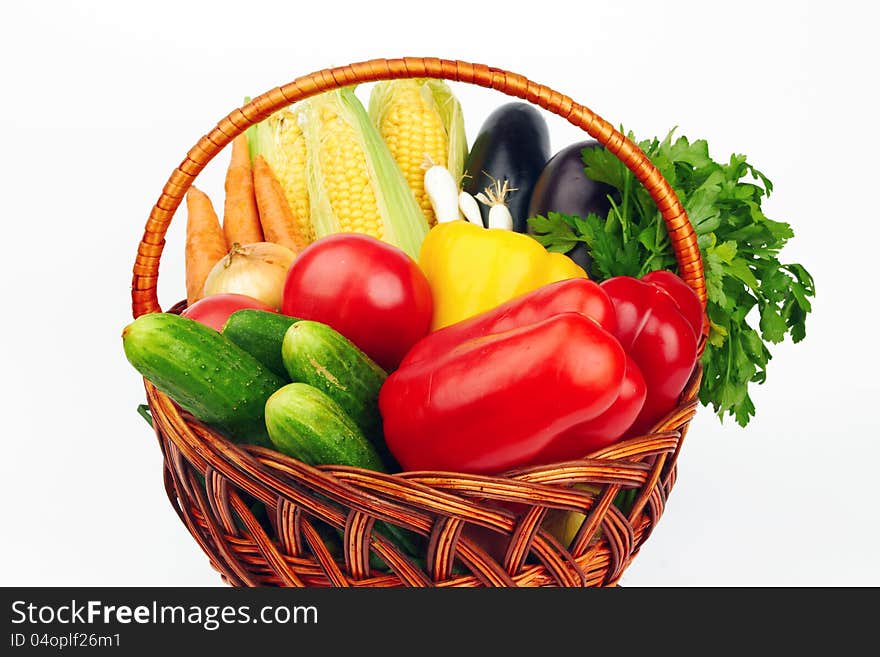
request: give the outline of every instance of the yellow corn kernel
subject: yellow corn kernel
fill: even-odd
[[[446,164],[448,152],[448,138],[440,116],[433,104],[422,92],[420,82],[411,79],[398,81],[378,121],[378,128],[391,153],[404,175],[430,225],[434,225],[436,221],[430,201],[424,188],[425,163]]]
[[[311,226],[306,171],[306,148],[304,136],[298,121],[298,112],[287,107],[269,118],[270,129],[276,132],[277,146],[269,163],[281,184],[290,207],[302,234],[311,242],[314,238],[314,231]]]
[[[372,90],[369,106],[369,114],[402,172],[420,207],[431,225],[437,223],[432,206],[424,188],[424,177],[427,167],[433,164],[445,166],[456,181],[460,180],[467,151],[463,117],[459,103],[446,82],[430,79],[404,79],[380,82]]]
[[[316,238],[339,232],[354,232],[363,233],[396,245],[414,258],[429,227],[403,175],[351,86],[312,97],[303,103],[301,123],[306,144],[307,174],[311,222]]]
[[[320,96],[312,100],[318,110],[315,114],[319,122],[316,127],[318,135],[317,161],[323,188],[333,214],[337,219],[337,232],[361,232],[380,239],[384,238],[383,224],[372,187],[363,148],[354,127],[340,116],[331,102],[332,97]]]

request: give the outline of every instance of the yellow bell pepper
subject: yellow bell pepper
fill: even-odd
[[[565,255],[548,251],[530,236],[502,229],[486,229],[474,224],[460,220],[439,224],[430,230],[422,243],[419,254],[419,265],[429,281],[434,301],[433,330],[452,324],[495,307],[511,299],[553,282],[573,278],[587,278],[585,271]]]

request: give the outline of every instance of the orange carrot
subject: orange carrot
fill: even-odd
[[[263,238],[254,191],[254,186],[246,135],[241,133],[233,142],[231,159],[225,180],[225,195],[223,226],[227,247],[231,249],[233,243],[246,244],[262,242]]]
[[[215,264],[228,253],[225,238],[216,213],[208,196],[197,188],[191,187],[186,196],[186,202],[188,215],[186,236],[185,259],[187,302],[192,304],[203,296],[205,280]]]
[[[299,230],[292,212],[280,184],[275,177],[268,164],[262,156],[258,155],[254,158],[253,167],[253,176],[256,200],[259,211],[259,215],[265,240],[286,246],[298,254],[308,243]]]

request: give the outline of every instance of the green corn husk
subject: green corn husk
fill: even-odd
[[[468,149],[462,110],[450,87],[443,80],[427,79],[404,79],[378,82],[371,92],[369,107],[370,118],[379,131],[404,174],[422,210],[433,220],[433,212],[424,189],[424,172],[427,164],[444,165],[456,181],[460,181]]]
[[[305,139],[307,158],[307,172],[311,222],[316,238],[339,232],[361,232],[383,240],[400,248],[413,258],[417,258],[421,243],[428,230],[428,223],[398,166],[354,91],[353,86],[318,95],[302,103],[300,123]]]
[[[264,158],[281,186],[301,234],[310,242],[316,237],[310,218],[310,206],[307,186],[306,165],[307,161],[305,141],[300,123],[303,104],[297,104],[278,111],[263,121],[253,126],[247,130],[249,152],[252,160],[259,154]]]

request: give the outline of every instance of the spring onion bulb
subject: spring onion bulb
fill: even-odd
[[[468,221],[482,227],[483,225],[481,214],[476,200],[472,195],[467,192],[463,191],[459,195],[458,200],[459,208],[461,212]]]
[[[454,221],[460,219],[458,203],[458,186],[447,168],[440,165],[432,165],[425,171],[424,180],[424,186],[438,223]]]
[[[517,189],[509,186],[508,180],[496,180],[482,192],[476,195],[476,199],[489,207],[488,220],[488,228],[495,228],[507,230],[512,230],[513,226],[513,221],[512,216],[506,204],[507,195]]]

